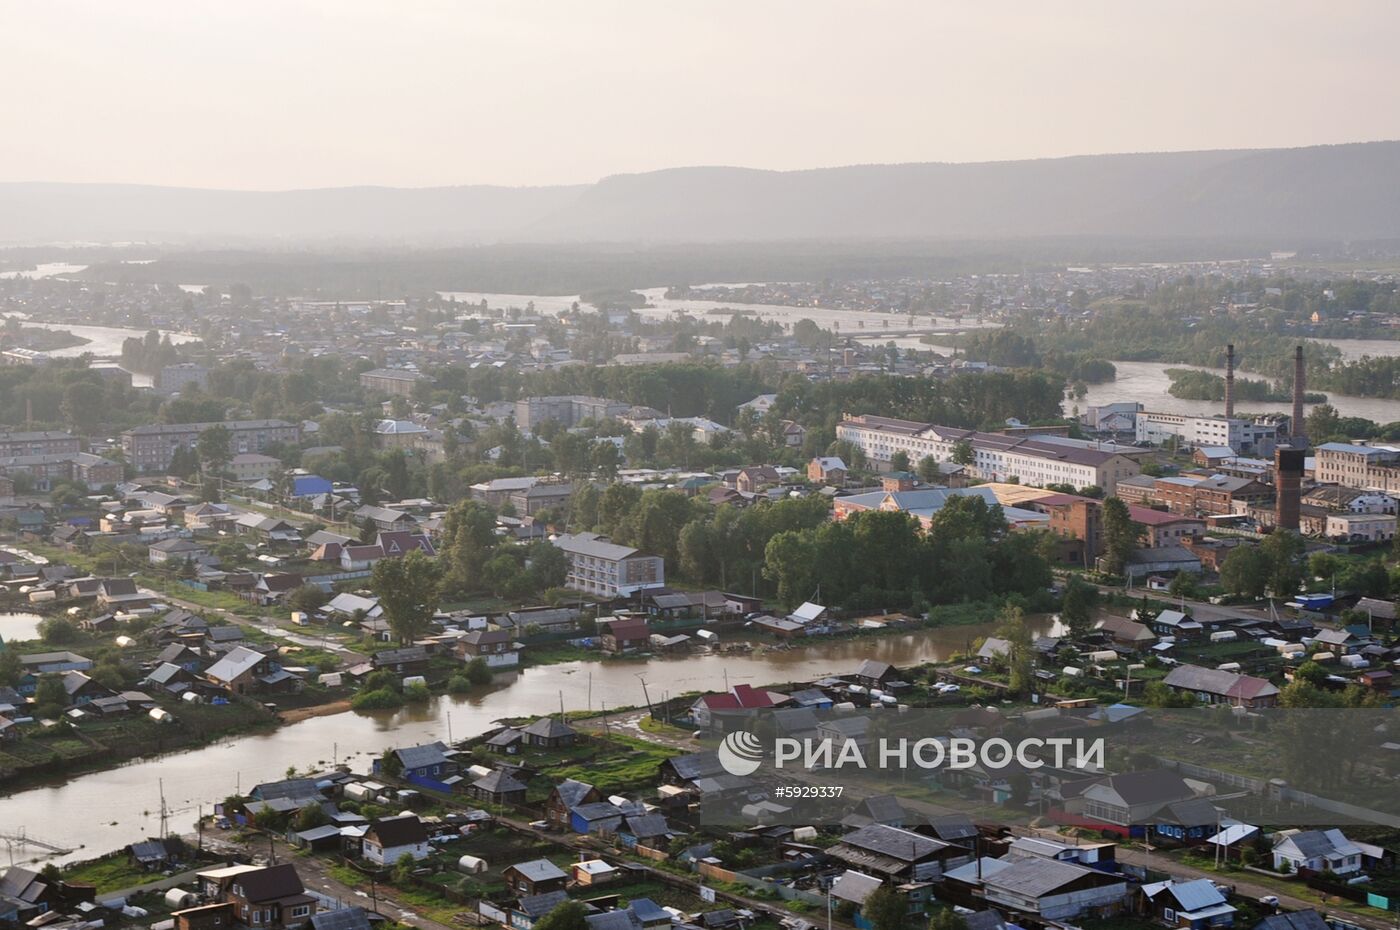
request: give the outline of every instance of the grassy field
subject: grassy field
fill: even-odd
[[[124,853],[115,853],[93,860],[64,867],[63,876],[67,882],[94,885],[99,894],[137,886],[161,878],[159,874],[154,875],[132,864]]]
[[[221,736],[272,725],[272,718],[262,707],[252,702],[238,702],[225,705],[194,705],[165,701],[164,705],[175,717],[174,724],[160,724],[138,710],[117,718],[85,720],[73,726],[62,725],[50,731],[37,731],[21,740],[5,744],[0,754],[0,785],[10,787],[11,783],[107,767],[128,759],[195,747]]]
[[[540,774],[555,782],[571,777],[592,784],[605,794],[609,793],[647,790],[655,784],[657,768],[664,760],[679,755],[680,751],[635,738],[615,735],[610,738],[591,740],[584,744],[554,755],[545,754],[537,762]]]

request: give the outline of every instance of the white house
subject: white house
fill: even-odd
[[[426,829],[416,815],[409,814],[396,817],[382,819],[372,824],[366,832],[362,841],[362,850],[365,859],[380,865],[394,865],[405,855],[411,856],[415,861],[427,858],[431,852]]]
[[[1290,871],[1306,868],[1318,871],[1330,871],[1341,876],[1359,871],[1362,865],[1362,849],[1345,837],[1341,830],[1333,828],[1325,830],[1283,831],[1276,833],[1272,852],[1274,868],[1278,870],[1286,865]]]

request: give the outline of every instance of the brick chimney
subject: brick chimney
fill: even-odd
[[[1305,373],[1305,365],[1302,345],[1298,345],[1295,350],[1295,363],[1292,412],[1292,421],[1290,425],[1291,440],[1290,444],[1296,448],[1306,448],[1308,442],[1304,415]]]
[[[1227,348],[1224,401],[1224,416],[1231,419],[1234,415],[1234,382],[1235,360],[1235,348],[1233,344],[1228,344]]]
[[[1275,508],[1275,518],[1276,530],[1285,530],[1299,531],[1300,525],[1301,485],[1304,474],[1306,451],[1302,448],[1278,448],[1275,452],[1275,462],[1274,479],[1276,495]]]

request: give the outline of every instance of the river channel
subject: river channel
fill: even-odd
[[[377,714],[344,713],[307,719],[266,734],[234,737],[197,751],[178,753],[76,777],[60,785],[35,788],[0,799],[0,833],[21,831],[50,844],[76,847],[69,855],[52,857],[58,862],[88,858],[158,833],[161,787],[172,813],[171,829],[189,830],[198,809],[260,782],[282,778],[290,765],[302,770],[344,761],[363,771],[385,748],[448,739],[480,734],[499,718],[555,712],[562,704],[569,709],[638,706],[689,691],[717,690],[740,683],[777,685],[851,671],[862,659],[871,658],[901,665],[945,659],[991,631],[990,625],[965,625],[820,643],[801,648],[760,650],[740,655],[698,655],[650,660],[566,663],[500,675],[494,688],[472,696],[441,696],[424,706]],[[1028,618],[1034,635],[1057,632],[1052,618],[1042,615]],[[16,861],[44,855],[39,849],[16,850]]]

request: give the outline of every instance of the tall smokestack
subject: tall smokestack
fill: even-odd
[[[1304,448],[1307,444],[1304,415],[1305,369],[1303,350],[1303,345],[1298,345],[1295,350],[1295,362],[1291,432],[1291,444],[1297,448]]]
[[[1305,467],[1306,451],[1301,448],[1276,448],[1274,478],[1276,495],[1275,510],[1275,529],[1298,531],[1300,527],[1301,484]]]
[[[1234,389],[1235,349],[1234,344],[1228,344],[1227,349],[1224,401],[1225,405],[1224,414],[1226,418],[1232,418],[1234,414]]]

